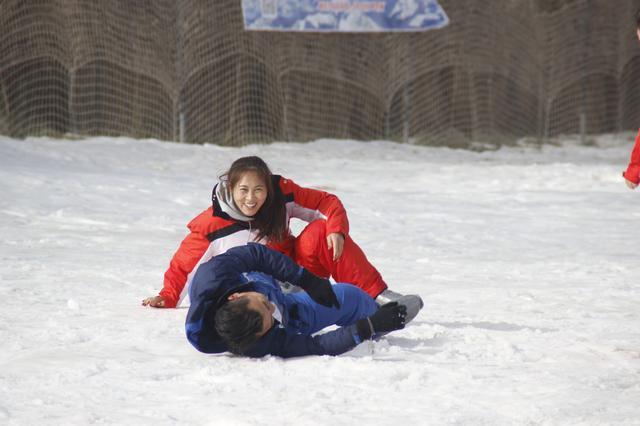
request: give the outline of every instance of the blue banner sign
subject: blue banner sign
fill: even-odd
[[[242,0],[245,29],[252,30],[319,32],[378,32],[401,31],[420,31],[441,28],[447,25],[449,20],[446,14],[436,0]]]

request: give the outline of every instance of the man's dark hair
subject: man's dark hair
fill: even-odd
[[[257,334],[262,330],[263,322],[260,313],[248,307],[249,301],[247,298],[238,298],[238,299],[230,301],[218,309],[215,315],[215,329],[232,353],[242,355],[258,340]]]
[[[640,29],[640,10],[639,8],[636,12],[635,16],[636,20],[637,29]]]

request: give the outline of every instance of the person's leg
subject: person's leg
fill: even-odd
[[[295,306],[295,318],[290,318],[287,328],[302,334],[310,335],[331,325],[343,326],[353,324],[358,320],[369,316],[376,312],[378,307],[372,298],[362,290],[353,285],[340,283],[332,286],[341,308],[329,308],[314,302],[305,291],[286,295],[290,316],[292,312],[291,307]]]
[[[333,262],[333,251],[328,248],[326,238],[326,222],[322,220],[317,220],[310,223],[295,240],[294,261],[316,275],[326,278],[330,276],[337,282],[350,283],[360,288],[374,298],[388,287],[377,270],[369,261],[361,249],[349,236],[345,236],[344,248],[341,256],[337,261]]]
[[[326,222],[321,219],[310,223],[295,240],[294,261],[315,274],[324,278],[333,277],[336,282],[343,282],[350,283],[360,288],[369,294],[379,306],[394,301],[407,306],[407,323],[411,321],[419,312],[423,308],[424,304],[420,296],[416,295],[405,295],[389,290],[378,271],[370,263],[361,249],[349,236],[345,236],[344,250],[338,261],[333,262],[333,251],[328,248],[326,240]]]

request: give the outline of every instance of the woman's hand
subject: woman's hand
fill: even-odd
[[[327,245],[329,250],[333,249],[333,262],[339,259],[343,251],[344,245],[344,236],[340,233],[332,233],[327,236]]]
[[[639,185],[637,184],[636,184],[626,179],[625,178],[625,182],[627,186],[627,187],[633,190],[634,189]]]
[[[164,300],[161,296],[157,295],[159,296],[149,297],[147,298],[142,301],[142,305],[145,306],[149,306],[157,308],[164,308],[165,306],[165,302]]]

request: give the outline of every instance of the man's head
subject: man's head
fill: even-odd
[[[637,35],[639,40],[640,40],[640,10],[639,8],[636,12],[635,16],[636,20]]]
[[[237,354],[243,354],[262,336],[273,326],[274,319],[273,315],[275,308],[262,293],[255,292],[245,292],[241,293],[234,293],[228,297],[228,302],[218,309],[215,316],[215,329],[227,345],[230,351]]]

